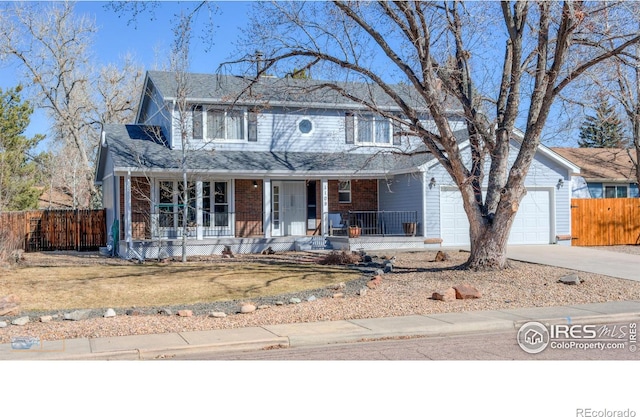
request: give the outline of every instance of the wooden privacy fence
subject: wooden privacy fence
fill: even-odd
[[[106,219],[104,210],[36,210],[32,211],[0,213],[0,239],[12,240],[11,244],[28,252],[55,250],[69,250],[86,251],[97,250],[102,246],[106,246]]]
[[[571,233],[572,237],[572,245],[579,246],[602,246],[619,245],[640,244],[640,198],[595,198],[591,199],[571,199],[572,217]]]

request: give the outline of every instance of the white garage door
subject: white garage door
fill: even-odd
[[[529,189],[521,203],[512,227],[508,244],[549,244],[551,240],[551,208],[550,189]],[[442,244],[449,246],[469,244],[469,224],[463,208],[461,193],[457,190],[441,190],[441,226]]]

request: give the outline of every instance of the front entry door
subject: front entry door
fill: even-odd
[[[301,236],[306,235],[306,207],[305,203],[306,187],[304,181],[274,181],[272,184],[272,211],[273,215],[272,228],[272,236]]]

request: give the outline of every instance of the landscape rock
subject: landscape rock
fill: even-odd
[[[559,282],[568,285],[577,285],[583,282],[585,282],[575,274],[570,274],[562,277],[557,281]]]
[[[92,310],[86,309],[83,310],[76,310],[70,313],[65,313],[64,316],[64,320],[68,320],[75,321],[83,320],[88,318]]]
[[[366,287],[362,287],[364,288],[360,288],[357,292],[357,295],[362,296],[366,295],[368,288]]]
[[[15,315],[19,313],[19,307],[20,301],[19,297],[13,294],[11,294],[0,298],[0,316],[9,315]]]
[[[301,303],[301,299],[300,299],[296,297],[292,297],[289,301],[290,304],[297,304]]]
[[[116,313],[114,309],[110,308],[106,310],[106,311],[103,315],[104,318],[116,317]]]
[[[393,272],[393,264],[389,262],[388,262],[384,264],[384,267],[383,272],[385,273],[389,273]]]
[[[439,290],[433,293],[432,295],[432,299],[442,301],[455,301],[456,299],[456,291],[454,288],[450,287],[444,290]]]
[[[223,258],[234,258],[234,256],[230,247],[230,246],[225,245],[224,250],[223,248],[222,254]]]
[[[369,289],[374,289],[378,287],[382,282],[382,277],[379,275],[377,275],[369,281],[366,285]]]
[[[45,323],[51,322],[53,319],[54,318],[50,315],[44,315],[46,316],[42,316],[39,318],[40,322]]]
[[[227,317],[227,314],[223,312],[219,312],[215,311],[210,313],[209,312],[209,317],[218,318],[223,318]]]
[[[440,251],[438,251],[436,255],[435,260],[437,262],[442,262],[447,261],[450,259],[449,255],[444,252]]]
[[[372,262],[373,260],[371,256],[369,255],[365,255],[363,258],[363,262],[368,263]]]
[[[384,274],[384,270],[382,269],[377,269],[374,274],[377,276],[380,276]]]
[[[255,305],[248,303],[242,305],[240,311],[243,314],[247,314],[255,312],[257,308]]]
[[[478,289],[471,285],[467,284],[460,284],[453,287],[455,290],[457,299],[474,299],[481,298],[482,294]]]
[[[277,306],[283,306],[284,304],[284,302],[279,300],[280,301],[276,301],[275,304]]]
[[[30,320],[28,316],[24,316],[16,319],[11,322],[12,325],[22,326],[28,323],[29,321]]]
[[[261,305],[260,305],[256,308],[259,310],[267,309],[271,308],[271,305],[265,304]]]
[[[312,295],[308,297],[307,300],[309,302],[315,301],[317,300],[316,296]]]
[[[173,311],[167,308],[163,308],[159,310],[158,309],[158,314],[162,315],[171,316],[173,315]]]
[[[343,282],[339,282],[339,283],[329,285],[327,288],[329,289],[336,290],[344,289],[346,286],[347,285]]]
[[[271,255],[275,254],[275,251],[271,248],[273,247],[268,247],[268,248],[262,251],[261,254],[264,255]]]
[[[3,321],[0,321],[0,328],[8,327],[7,326],[7,322]]]
[[[125,314],[131,316],[140,316],[144,315],[144,312],[142,310],[138,309],[128,309],[130,310],[126,310]]]
[[[342,292],[333,294],[332,298],[344,298],[344,293],[340,293]]]
[[[177,313],[178,316],[183,317],[192,317],[193,315],[193,314],[192,310],[188,310],[184,309],[186,310],[179,310]]]

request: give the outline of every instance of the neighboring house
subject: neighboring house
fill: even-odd
[[[461,195],[445,170],[429,152],[418,152],[408,156],[401,153],[424,148],[419,139],[402,133],[399,127],[334,92],[319,88],[321,81],[264,77],[248,89],[249,80],[233,76],[187,74],[188,111],[179,112],[181,85],[171,72],[148,72],[135,125],[104,125],[95,181],[101,184],[109,229],[120,239],[115,249],[123,257],[175,256],[180,253],[182,230],[182,206],[178,191],[182,189],[182,157],[186,162],[188,182],[188,254],[220,254],[227,246],[233,253],[258,252],[270,247],[276,251],[314,248],[367,249],[422,248],[426,246],[466,245],[469,241],[468,223],[462,207]],[[570,187],[563,186],[579,168],[541,145],[526,179],[527,191],[512,228],[510,243],[558,243],[558,236],[570,236]],[[400,110],[373,87],[355,83],[343,85],[353,96],[374,97],[379,106],[391,112]],[[464,153],[469,149],[464,120],[452,112],[450,120]],[[348,237],[348,226],[358,226],[359,237]],[[182,133],[186,134],[189,149],[182,151]],[[517,137],[512,142],[514,160],[519,144]],[[406,100],[415,100],[410,93],[399,88]]]
[[[630,149],[608,148],[551,148],[556,152],[579,167],[580,171],[579,177],[573,179],[573,198],[619,198],[640,197],[636,175],[636,159],[634,154]]]

